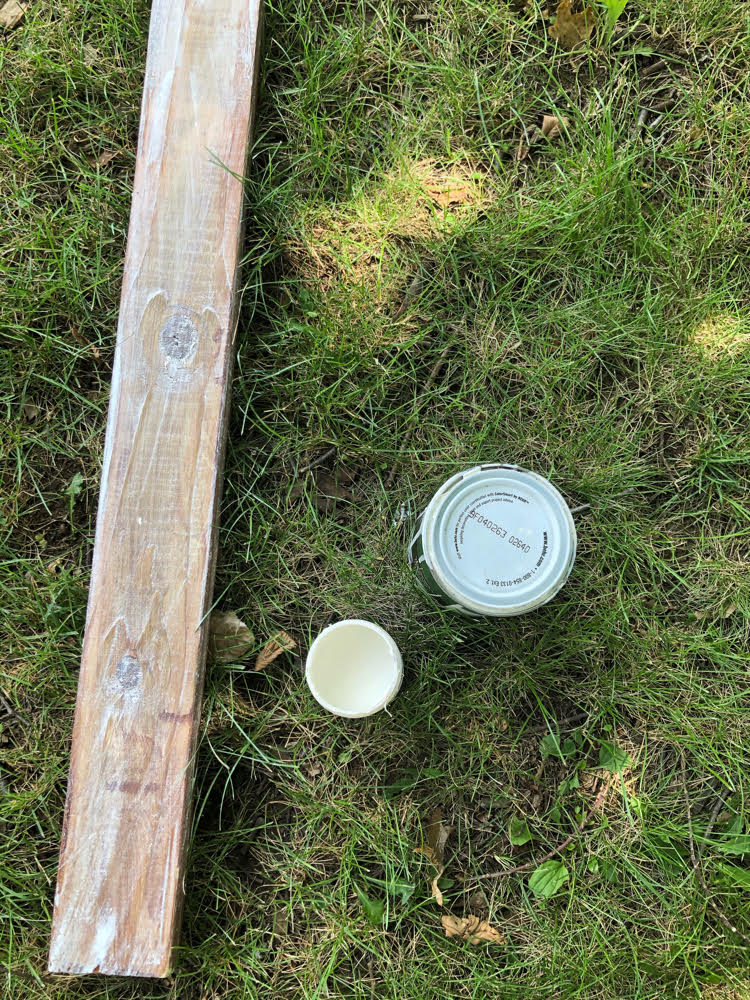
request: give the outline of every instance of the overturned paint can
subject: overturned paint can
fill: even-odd
[[[567,504],[556,488],[546,478],[519,466],[495,464],[479,466],[453,476],[435,494],[423,514],[409,546],[409,561],[422,588],[441,606],[472,617],[520,615],[540,607],[552,599],[568,579],[575,559],[577,540],[575,525]]]

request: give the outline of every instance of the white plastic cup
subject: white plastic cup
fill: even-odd
[[[359,619],[348,619],[329,625],[316,637],[309,650],[306,661],[306,680],[311,692],[320,705],[335,715],[350,718],[359,718],[373,715],[387,706],[394,698],[401,686],[403,675],[403,663],[401,653],[391,636],[377,624]]]
[[[575,524],[564,498],[546,478],[522,467],[503,464],[487,464],[458,473],[443,484],[427,506],[409,546],[409,561],[423,590],[444,608],[472,617],[485,616],[503,617],[523,614],[544,605],[556,595],[568,579],[575,559],[577,540]]]

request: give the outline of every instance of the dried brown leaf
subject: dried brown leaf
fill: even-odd
[[[335,475],[336,482],[340,485],[342,484],[349,485],[355,481],[357,477],[357,473],[343,465],[339,464],[336,468]]]
[[[436,867],[442,867],[444,860],[444,854],[445,846],[453,828],[449,825],[443,824],[441,809],[437,807],[430,816],[427,829],[427,844],[430,853],[424,852]]]
[[[320,468],[314,469],[311,476],[315,486],[311,491],[311,498],[317,510],[325,514],[335,509],[337,500],[352,500],[352,493],[343,485],[352,483],[357,476],[342,466],[338,466],[332,473]],[[306,486],[306,478],[302,475],[291,488],[289,496],[291,500],[298,500],[304,495]]]
[[[593,8],[589,6],[579,13],[573,14],[571,0],[561,0],[556,11],[557,16],[555,22],[549,29],[549,34],[552,39],[558,41],[561,47],[569,51],[576,49],[588,41],[593,30],[596,18]]]
[[[505,937],[494,927],[487,922],[474,915],[461,918],[450,915],[442,915],[441,922],[447,938],[455,937],[473,944],[484,942],[499,944],[505,943]]]
[[[83,336],[76,324],[72,324],[70,329],[71,335],[78,345],[83,348],[88,349],[97,361],[100,357],[100,350],[96,345],[90,344],[87,341]]]
[[[442,892],[438,886],[438,882],[443,873],[441,868],[432,881],[432,896],[441,908],[444,904],[444,900]]]
[[[318,492],[321,496],[326,498],[351,499],[351,492],[338,482],[339,476],[333,476],[324,471],[320,471],[316,477],[316,483]]]
[[[9,0],[0,9],[0,30],[9,31],[19,26],[25,17],[26,8],[15,0]]]
[[[38,405],[28,402],[22,403],[22,411],[24,416],[27,421],[32,422],[36,420],[40,413],[40,408]]]
[[[471,199],[474,192],[471,186],[459,181],[452,182],[448,181],[443,185],[428,185],[425,189],[431,200],[442,209],[444,209],[452,205],[461,204]]]
[[[438,881],[442,877],[444,870],[444,856],[445,846],[452,831],[453,827],[442,823],[442,811],[437,806],[430,815],[427,828],[426,844],[415,849],[416,853],[423,854],[436,869],[436,873],[432,881],[432,896],[441,908],[443,905],[443,895],[438,885]]]
[[[213,612],[210,617],[209,626],[209,656],[214,662],[221,663],[240,662],[255,645],[255,637],[248,627],[232,612]]]
[[[485,894],[481,889],[477,889],[471,896],[468,904],[470,909],[476,913],[481,919],[485,919],[489,912],[489,905]]]
[[[563,129],[567,129],[569,123],[567,118],[563,117],[559,118],[551,115],[544,115],[541,128],[542,135],[551,140],[558,138],[560,136]]]
[[[273,921],[272,932],[274,936],[283,939],[288,936],[288,928],[289,918],[287,908],[282,908],[275,911],[273,917]]]
[[[96,166],[100,168],[104,168],[118,156],[121,150],[110,150],[103,151],[103,152],[97,156],[89,156],[88,161],[91,166]]]
[[[101,53],[92,43],[87,43],[83,45],[84,65],[91,69],[101,58]]]
[[[262,671],[283,653],[293,651],[298,644],[284,631],[278,633],[268,641],[256,658],[254,671]]]

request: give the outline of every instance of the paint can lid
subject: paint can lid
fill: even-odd
[[[556,488],[542,476],[517,466],[496,464],[479,466],[455,475],[438,490],[425,511],[421,526],[424,556],[437,583],[446,594],[468,610],[480,615],[505,616],[521,614],[544,604],[556,594],[568,578],[575,558],[577,540],[575,525],[567,504]]]

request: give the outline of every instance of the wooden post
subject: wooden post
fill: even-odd
[[[91,584],[75,718],[49,963],[50,972],[166,976],[179,925],[206,640],[204,621],[211,601],[220,482],[230,380],[242,202],[242,184],[257,84],[260,0],[153,0],[152,13],[131,216],[114,365]]]

